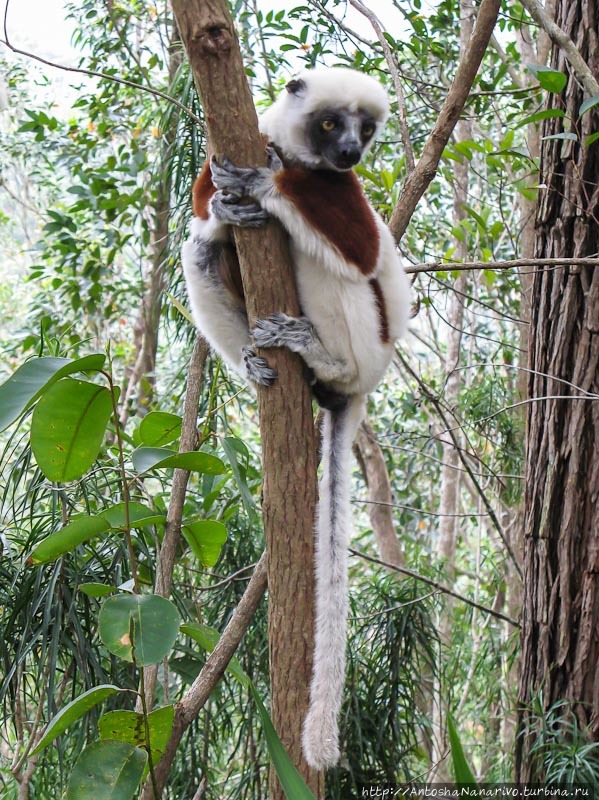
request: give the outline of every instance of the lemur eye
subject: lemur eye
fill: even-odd
[[[372,136],[374,132],[375,128],[374,124],[368,123],[362,127],[362,132],[363,136],[368,137]]]
[[[335,129],[336,125],[335,121],[331,119],[326,119],[321,122],[321,127],[325,132],[329,132]]]

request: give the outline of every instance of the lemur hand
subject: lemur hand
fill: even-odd
[[[222,190],[218,190],[214,195],[211,201],[211,209],[215,217],[223,223],[242,227],[262,227],[269,220],[269,214],[263,210],[258,202],[245,197],[240,197],[235,194],[225,194]]]
[[[282,169],[282,162],[272,147],[267,147],[270,166],[265,168],[247,168],[236,166],[224,155],[220,162],[213,156],[211,160],[211,168],[212,180],[217,189],[239,197],[250,196],[258,199],[272,184],[272,174]]]

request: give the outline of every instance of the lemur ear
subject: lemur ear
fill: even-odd
[[[294,79],[287,83],[286,88],[287,92],[291,94],[297,95],[301,92],[306,88],[306,83],[301,79]]]

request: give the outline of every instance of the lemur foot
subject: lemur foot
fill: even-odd
[[[234,225],[240,227],[262,227],[268,221],[269,216],[256,201],[250,201],[244,200],[236,194],[225,194],[221,189],[214,194],[211,203],[211,208],[214,215],[221,222]]]
[[[262,348],[277,347],[286,347],[294,352],[301,353],[308,349],[313,342],[315,334],[313,326],[306,317],[292,317],[282,313],[276,313],[265,319],[257,320],[255,326],[250,332],[255,345]]]
[[[270,182],[272,172],[282,169],[282,162],[272,147],[268,147],[267,151],[269,155],[269,167],[259,168],[237,167],[225,156],[219,161],[213,156],[210,163],[212,180],[217,189],[227,192],[238,197],[247,196],[254,196]]]
[[[247,378],[254,383],[265,386],[272,386],[277,377],[277,371],[269,367],[267,361],[263,358],[259,357],[251,347],[247,346],[242,348],[242,355]]]

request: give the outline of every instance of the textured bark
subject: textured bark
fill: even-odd
[[[313,632],[313,524],[317,497],[315,440],[310,397],[299,358],[285,349],[268,350],[267,358],[280,376],[273,387],[258,392],[264,482],[262,507],[268,557],[270,672],[271,678],[271,716],[283,743],[314,793],[322,793],[322,777],[308,767],[301,753],[301,727],[308,704]],[[217,157],[226,154],[242,166],[266,165],[266,158],[232,20],[225,0],[173,0],[173,9],[201,97],[211,146]],[[283,231],[273,221],[264,230],[236,229],[235,237],[250,322],[279,310],[296,316],[299,312],[293,275]],[[283,800],[282,790],[271,771],[270,800]]]
[[[519,781],[543,777],[529,755],[534,736],[529,703],[541,690],[545,709],[559,700],[570,701],[581,724],[588,725],[591,737],[599,740],[599,408],[595,399],[560,399],[560,395],[584,396],[585,392],[599,393],[599,270],[583,267],[539,271],[534,278],[531,328],[530,365],[537,372],[529,377],[530,397],[551,397],[529,404],[524,539],[524,598],[522,622],[522,657],[519,689],[521,734],[517,744],[516,771]],[[599,251],[599,188],[599,149],[568,141],[546,140],[542,144],[541,183],[546,185],[539,198],[537,213],[536,256],[584,256]],[[555,21],[572,39],[594,74],[599,74],[598,0],[557,0]],[[553,101],[576,121],[583,92],[571,76],[563,96]],[[597,129],[597,114],[586,114],[577,122],[582,139]],[[565,57],[554,46],[551,66],[570,73]],[[562,132],[562,120],[550,120],[544,124],[544,136]],[[558,380],[575,383],[576,389]]]
[[[400,541],[397,535],[393,518],[393,500],[389,476],[383,453],[377,440],[376,435],[369,421],[365,418],[358,431],[355,447],[357,448],[358,458],[368,487],[369,509],[369,515],[379,554],[382,560],[395,566],[403,566],[404,562]]]

